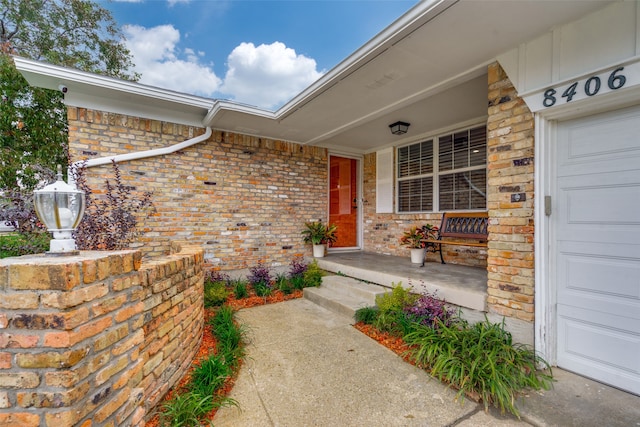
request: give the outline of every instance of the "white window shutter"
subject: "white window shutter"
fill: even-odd
[[[376,167],[376,213],[393,213],[393,148],[388,148],[377,152]]]

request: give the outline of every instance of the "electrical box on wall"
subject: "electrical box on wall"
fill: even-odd
[[[526,201],[526,193],[513,193],[515,194],[511,194],[511,202],[514,203],[518,202],[522,202]]]

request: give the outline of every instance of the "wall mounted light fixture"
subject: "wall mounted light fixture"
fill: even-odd
[[[392,134],[397,135],[401,135],[407,133],[410,123],[399,121],[389,125]]]

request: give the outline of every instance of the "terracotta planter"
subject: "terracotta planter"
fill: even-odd
[[[425,254],[425,249],[423,248],[412,248],[411,251],[411,263],[416,264],[422,264],[424,260]]]
[[[313,256],[316,258],[321,258],[325,256],[326,246],[327,245],[321,244],[315,245],[314,243],[313,248]]]

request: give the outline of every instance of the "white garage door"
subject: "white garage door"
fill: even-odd
[[[610,112],[558,123],[555,152],[556,166],[554,204],[552,216],[551,256],[557,293],[558,366],[640,395],[640,106]]]

